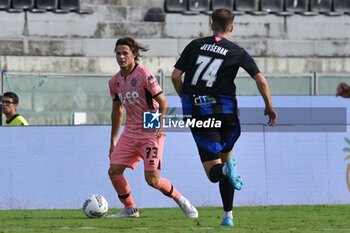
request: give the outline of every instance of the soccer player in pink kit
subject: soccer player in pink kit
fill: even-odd
[[[109,82],[110,93],[113,100],[113,104],[111,117],[112,123],[110,149],[109,153],[110,159],[109,177],[124,207],[120,213],[107,216],[111,218],[139,217],[139,212],[136,207],[135,203],[131,194],[131,189],[126,178],[123,174],[126,168],[134,169],[141,160],[144,160],[144,173],[147,183],[152,187],[159,190],[165,195],[175,200],[175,201],[188,218],[198,218],[198,213],[195,207],[173,187],[170,181],[162,177],[160,173],[163,150],[164,139],[164,135],[162,127],[156,130],[149,130],[143,129],[143,116],[144,112],[159,111],[159,116],[161,120],[166,111],[168,105],[165,97],[156,79],[148,70],[138,63],[140,55],[140,51],[144,52],[148,49],[130,37],[125,37],[117,40],[115,48],[116,58],[120,70]],[[117,137],[121,127],[123,116],[123,104],[126,111],[126,120],[124,130],[119,139]]]

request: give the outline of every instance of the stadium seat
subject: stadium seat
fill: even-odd
[[[80,4],[79,0],[59,0],[58,3],[58,8],[54,11],[57,13],[62,13],[75,12],[81,14],[88,14],[92,13],[92,11],[87,9],[82,9],[80,8]]]
[[[350,14],[350,1],[348,0],[333,0],[333,4],[334,4],[333,6],[334,12],[337,12],[342,14],[347,13],[345,14]]]
[[[58,0],[36,0],[35,3],[35,7],[36,9],[40,9],[53,10],[57,8],[58,4]]]
[[[0,0],[0,10],[6,10],[10,8],[10,0]]]
[[[52,11],[57,9],[58,1],[59,0],[35,0],[34,8],[31,11],[31,12],[36,13],[45,13],[47,11]]]
[[[332,10],[332,0],[311,0],[310,3],[310,10],[313,12],[324,14],[332,16],[342,15],[341,14],[340,12],[336,12]]]
[[[211,0],[211,7],[210,5],[211,10],[219,9],[222,8],[226,8],[231,10],[233,9],[233,5],[234,1],[232,0]]]
[[[58,8],[54,11],[57,13],[69,13],[71,11],[78,11],[80,7],[80,5],[79,0],[59,0],[58,3]]]
[[[164,2],[164,6],[165,12],[170,13],[182,13],[187,11],[187,0],[165,0]]]
[[[284,0],[261,0],[260,3],[260,7],[262,11],[275,14],[278,15],[285,16],[289,15],[293,15],[293,13],[292,12],[288,12],[284,10]]]
[[[264,12],[257,9],[260,7],[256,7],[255,0],[235,0],[234,7],[234,11],[240,13],[247,13],[257,15],[264,15],[268,14],[268,12]]]
[[[34,1],[32,0],[12,0],[11,4],[11,8],[10,11],[13,12],[21,11],[26,10],[30,10],[32,9],[34,5]]]
[[[188,10],[189,12],[200,13],[204,13],[208,14],[211,12],[209,11],[210,5],[209,0],[188,0]]]
[[[234,5],[234,10],[240,12],[254,12],[255,10],[255,0],[235,0]]]
[[[144,21],[151,22],[164,22],[165,20],[165,15],[162,8],[157,7],[153,7],[148,10],[145,15]]]
[[[317,13],[309,11],[308,0],[285,0],[285,10],[288,12],[292,12],[298,14],[307,15],[305,16],[317,15]]]

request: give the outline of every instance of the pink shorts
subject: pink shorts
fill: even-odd
[[[121,164],[126,166],[134,170],[142,158],[144,161],[144,171],[155,171],[161,169],[161,165],[163,150],[164,140],[164,136],[159,138],[143,139],[137,139],[126,136],[122,134],[119,139],[110,156],[110,164]]]

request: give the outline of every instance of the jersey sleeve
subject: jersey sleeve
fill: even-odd
[[[163,92],[163,91],[158,82],[156,77],[154,76],[149,72],[145,73],[146,77],[145,78],[145,86],[146,90],[150,93],[152,97],[155,97]]]
[[[109,89],[111,97],[113,100],[114,101],[120,101],[117,93],[116,86],[116,80],[117,80],[115,76],[109,81]]]
[[[30,125],[29,124],[25,118],[21,116],[20,118],[21,124],[21,125],[26,126]]]
[[[187,45],[181,54],[180,58],[179,58],[174,66],[176,68],[184,72],[186,71],[187,65],[188,63],[189,65],[189,59],[191,56],[191,49],[193,41],[191,43]]]
[[[260,71],[251,55],[244,49],[243,50],[241,56],[241,61],[240,65],[252,78],[255,75],[260,72]]]

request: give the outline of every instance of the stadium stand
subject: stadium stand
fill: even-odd
[[[26,113],[31,112],[30,121],[40,124],[68,124],[72,111],[78,110],[72,105],[71,98],[75,93],[79,99],[92,92],[101,83],[100,89],[106,88],[105,84],[116,70],[113,48],[116,39],[128,34],[139,39],[151,48],[141,60],[155,72],[160,68],[164,70],[164,92],[169,95],[175,94],[170,77],[175,59],[183,49],[185,42],[195,37],[211,35],[208,16],[204,14],[181,15],[188,10],[188,0],[152,0],[148,1],[130,0],[81,0],[78,8],[90,8],[94,10],[94,15],[66,14],[56,14],[49,12],[45,14],[35,14],[28,12],[14,15],[1,10],[0,21],[7,26],[2,28],[0,38],[0,67],[6,67],[13,74],[38,76],[37,74],[67,75],[56,79],[67,81],[73,79],[71,74],[81,76],[83,84],[88,77],[91,89],[83,88],[84,92],[70,85],[72,89],[63,98],[60,91],[54,99],[47,99],[62,84],[57,84],[55,77],[47,76],[50,82],[44,82],[46,76],[36,77],[35,89],[27,77],[21,79],[11,76],[5,83],[4,87],[25,95],[21,108]],[[271,12],[281,10],[278,0],[260,0],[260,10],[270,12],[267,16],[258,16],[247,14],[236,17],[236,31],[232,39],[247,49],[253,56],[257,57],[257,61],[268,75],[274,95],[327,95],[334,94],[335,84],[341,81],[348,82],[350,49],[349,38],[350,16],[330,17],[322,13],[312,17],[287,11],[294,16],[285,17],[275,16]],[[245,77],[245,71],[241,69],[237,83],[239,95],[256,95],[253,82]],[[88,114],[88,124],[108,124],[110,116],[110,106],[106,104],[103,109],[99,109],[91,118]],[[178,4],[179,14],[169,13],[165,14],[165,22],[159,23],[164,5],[171,2]],[[108,91],[105,91],[105,99],[90,97],[85,102],[94,109],[99,108],[101,103],[109,103]],[[350,1],[334,0],[334,12],[349,12]],[[309,11],[303,0],[284,1],[301,12]],[[231,5],[235,0],[210,0],[211,7],[221,7],[226,4]],[[48,0],[35,0],[34,9],[44,5]],[[251,11],[260,11],[256,0],[252,6]],[[103,80],[99,77],[91,78],[91,74],[108,76]],[[4,8],[8,7],[9,1],[0,0]],[[241,0],[241,7],[248,4],[247,0]],[[318,89],[312,84],[312,80],[317,80]],[[331,75],[317,79],[322,74]],[[32,100],[31,96],[35,96],[35,105]],[[79,109],[88,112],[88,108]],[[66,88],[66,84],[62,85],[62,89]],[[316,75],[310,77],[311,72]],[[339,73],[345,77],[338,77]],[[50,113],[55,111],[60,114]]]
[[[285,0],[285,10],[288,12],[292,12],[297,14],[301,14],[306,16],[310,16],[317,15],[317,13],[315,12],[311,12],[309,9],[309,7],[308,0]]]
[[[248,14],[255,15],[261,15],[274,14],[282,16],[290,16],[294,14],[298,14],[308,16],[314,16],[320,14],[331,16],[337,16],[345,13],[350,14],[350,1],[346,0],[164,0],[164,7],[165,13],[181,13],[186,15],[209,14],[214,10],[220,8],[224,8],[233,9],[236,15]]]
[[[54,11],[57,13],[64,13],[75,12],[81,14],[90,14],[93,12],[89,9],[81,9],[80,6],[80,1],[78,0],[59,0],[58,3],[58,8]]]
[[[222,8],[233,9],[233,5],[234,1],[232,0],[211,0],[211,4],[210,9],[213,10]]]
[[[11,9],[10,7],[9,12],[22,12],[24,10],[29,10],[33,9],[34,5],[34,1],[32,0],[12,0],[11,3]]]
[[[10,0],[0,0],[0,10],[6,10],[10,8]]]
[[[319,13],[331,16],[335,16],[342,15],[340,14],[342,13],[333,11],[332,2],[334,1],[330,0],[311,0],[310,3],[310,11]]]
[[[255,0],[235,0],[234,3],[234,10],[238,12],[244,12],[242,13],[249,12],[254,12],[255,10]]]
[[[262,11],[278,15],[284,16],[293,15],[293,14],[294,13],[285,11],[284,4],[284,0],[260,0],[260,7]]]
[[[182,13],[187,11],[187,4],[188,4],[187,0],[165,0],[164,3],[165,12],[170,13]]]
[[[81,9],[80,7],[79,0],[0,0],[0,10],[5,10],[11,13],[19,13],[25,11],[29,11],[35,13],[43,13],[47,11],[52,11],[56,13],[65,13],[74,12],[82,14],[88,14],[92,13],[92,10],[86,9]]]
[[[150,8],[146,13],[145,18],[144,16],[144,21],[149,22],[164,22],[165,20],[165,13],[164,13],[162,8],[156,7],[152,7],[154,8]]]
[[[264,15],[268,14],[268,12],[264,12],[259,9],[259,4],[257,7],[256,5],[256,1],[254,0],[235,0],[234,6],[234,10],[236,14],[242,13],[246,13],[256,15]]]
[[[348,0],[333,0],[333,7],[335,8],[333,8],[335,12],[338,12],[344,14],[350,14],[350,1]]]
[[[209,0],[188,0],[188,11],[187,13],[191,12],[198,13],[210,14],[209,7],[210,9],[210,4]]]
[[[52,10],[58,9],[57,8],[58,4],[58,0],[36,0],[35,3],[35,9]]]

